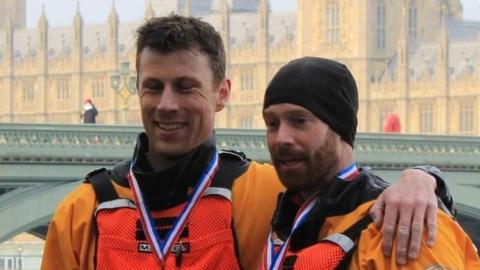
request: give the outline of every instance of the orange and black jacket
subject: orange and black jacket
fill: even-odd
[[[96,239],[95,264],[97,270],[118,269],[157,269],[161,263],[163,269],[204,269],[219,268],[236,270],[240,268],[238,258],[235,250],[236,244],[234,239],[231,198],[231,191],[233,180],[247,169],[247,162],[231,153],[221,153],[223,165],[216,173],[210,184],[193,208],[184,227],[179,230],[179,236],[160,263],[152,254],[152,248],[146,238],[135,204],[128,199],[120,198],[114,188],[109,178],[117,179],[125,184],[125,178],[109,175],[107,171],[94,172],[88,179],[94,188],[99,204],[95,211]],[[209,160],[215,149],[214,143],[201,145],[195,152],[183,157],[180,161],[160,172],[153,172],[142,155],[135,155],[137,159],[133,166],[133,172],[137,178],[143,179],[139,184],[145,195],[148,194],[147,201],[155,203],[149,205],[156,232],[161,239],[165,239],[186,206],[186,196],[193,183],[181,182],[187,179],[195,179],[209,165],[203,162]],[[113,172],[119,171],[122,177],[131,165],[127,162],[117,167]],[[177,178],[179,170],[192,176]],[[175,188],[169,189],[164,185],[174,183]],[[187,164],[191,165],[186,168],[179,167]],[[137,153],[143,153],[142,149],[138,149]],[[207,155],[207,159],[198,157]],[[166,189],[171,192],[163,193]],[[160,197],[155,196],[160,193]],[[161,182],[166,179],[165,183]]]
[[[239,268],[256,270],[268,233],[270,220],[274,210],[276,197],[283,189],[272,166],[249,161],[239,152],[220,153],[220,166],[210,187],[231,189],[231,202],[220,196],[204,196],[197,206],[200,210],[194,210],[177,246],[182,252],[168,257],[166,269],[231,269]],[[67,197],[59,206],[49,226],[41,269],[104,269],[105,264],[114,264],[111,269],[162,269],[154,266],[153,257],[137,219],[136,211],[132,211],[133,202],[131,191],[125,178],[130,162],[125,162],[108,171],[99,170],[89,174],[88,180],[71,193]],[[133,169],[158,226],[168,228],[172,219],[185,202],[188,194],[206,163],[214,145],[212,138],[171,166],[161,171],[153,171],[146,160],[147,139],[145,134],[141,134],[133,158],[137,160]],[[100,192],[110,194],[108,198],[96,197],[93,182],[97,182],[106,172],[109,179],[107,187],[113,188],[111,192]],[[123,202],[112,209],[107,202]],[[115,267],[129,261],[125,267]],[[118,247],[112,250],[112,246]]]
[[[381,233],[371,221],[367,211],[384,188],[384,181],[369,170],[362,170],[359,176],[352,181],[345,181],[335,178],[323,193],[317,196],[315,205],[304,222],[294,233],[291,237],[290,248],[283,263],[283,269],[402,269],[395,261],[395,256],[387,257],[383,256]],[[434,247],[428,247],[425,240],[426,234],[422,240],[419,258],[403,267],[407,269],[429,269],[428,267],[438,266],[447,267],[437,269],[480,269],[480,262],[474,246],[469,237],[453,219],[450,215],[442,211],[438,211],[437,220],[437,240]],[[272,226],[277,240],[285,240],[291,229],[294,218],[299,208],[295,194],[288,191],[279,199],[272,222]],[[349,239],[354,246],[349,245]],[[396,252],[395,247],[392,254]]]
[[[231,207],[233,240],[236,244],[238,262],[243,269],[257,269],[268,234],[277,196],[284,188],[280,183],[273,167],[267,164],[261,164],[247,160],[242,154],[231,152],[220,155],[220,168],[216,175],[215,185],[223,183],[231,187]],[[42,262],[42,269],[95,269],[97,255],[98,241],[96,233],[100,229],[97,225],[96,212],[100,202],[119,199],[132,202],[132,193],[125,178],[129,166],[127,162],[118,165],[112,170],[106,171],[114,192],[114,197],[106,200],[97,197],[91,182],[95,176],[104,174],[104,171],[95,171],[88,175],[89,180],[82,184],[69,194],[59,205],[49,226]],[[209,151],[214,143],[213,138],[191,152],[170,167],[160,171],[153,171],[148,164],[146,152],[148,142],[145,133],[139,135],[133,159],[137,161],[134,170],[151,210],[157,213],[159,222],[164,222],[164,216],[182,205],[185,201],[190,189],[198,178],[198,173],[206,162]],[[136,224],[124,229],[126,234],[135,229],[137,235],[132,235],[134,252],[147,251],[149,247],[143,245],[143,234]],[[194,253],[184,252],[179,263],[184,265],[188,263],[188,257]],[[105,206],[97,211],[98,216],[104,214]],[[210,219],[217,219],[214,212]],[[180,264],[175,260],[172,265]]]

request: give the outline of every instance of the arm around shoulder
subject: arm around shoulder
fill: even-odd
[[[480,261],[475,247],[469,237],[458,224],[445,213],[440,211],[437,215],[438,227],[437,242],[433,247],[427,246],[427,235],[425,232],[422,238],[419,257],[415,260],[409,260],[407,264],[403,265],[398,265],[394,256],[387,257],[383,255],[382,246],[381,232],[372,224],[362,233],[359,241],[357,250],[353,256],[350,269],[429,269],[429,267],[444,267],[440,269],[480,269]],[[392,254],[396,253],[396,243],[393,244],[394,249]]]

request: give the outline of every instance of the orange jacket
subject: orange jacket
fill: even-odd
[[[232,211],[229,194],[221,188],[207,190],[208,194],[200,198],[191,214],[185,227],[181,230],[179,238],[173,245],[170,252],[166,256],[163,262],[164,269],[239,269],[239,263],[235,255],[235,243],[232,228]],[[151,246],[149,245],[141,228],[138,213],[131,201],[123,199],[117,199],[101,203],[95,213],[97,242],[95,263],[98,270],[117,269],[159,269],[159,264],[153,255]],[[171,230],[173,221],[182,211],[186,203],[183,203],[172,208],[159,211],[152,211],[152,217],[156,222],[156,229],[161,238],[165,238],[166,233]]]
[[[240,176],[234,181],[232,189],[232,202],[233,224],[238,246],[240,264],[245,269],[256,269],[259,264],[263,247],[268,235],[269,225],[278,193],[284,189],[278,180],[273,167],[269,165],[252,162],[247,171]],[[83,183],[66,197],[60,204],[50,224],[44,251],[41,270],[53,270],[94,269],[95,242],[93,220],[94,211],[97,205],[94,191],[91,184]],[[132,199],[132,195],[129,189],[113,183],[116,191],[121,198]]]
[[[382,233],[372,224],[367,227],[362,233],[360,237],[357,249],[350,265],[350,269],[436,269],[480,269],[480,259],[477,253],[476,248],[468,235],[463,230],[458,223],[442,211],[438,211],[437,218],[437,233],[435,245],[431,248],[426,244],[427,235],[425,230],[420,248],[420,253],[418,259],[409,261],[405,266],[396,265],[395,256],[387,257],[383,256],[382,247]],[[373,202],[361,206],[356,212],[352,214],[351,218],[355,218],[359,215],[366,214]],[[396,255],[396,242],[394,242],[392,253]],[[331,227],[329,231],[337,230]]]
[[[385,257],[382,250],[382,234],[373,223],[366,222],[359,234],[355,233],[350,237],[350,229],[367,215],[370,208],[381,190],[368,179],[380,179],[369,171],[363,171],[356,179],[350,182],[334,180],[317,198],[315,204],[302,225],[297,228],[290,241],[290,249],[283,262],[287,261],[288,256],[297,257],[287,263],[295,269],[334,269],[335,265],[341,262],[344,252],[336,245],[322,240],[337,233],[348,235],[356,245],[348,269],[429,269],[434,266],[444,266],[440,269],[480,269],[480,260],[471,239],[451,217],[442,211],[437,212],[437,239],[434,247],[429,247],[426,243],[427,236],[425,231],[420,249],[419,259],[411,261],[405,266],[396,265],[395,256]],[[286,238],[291,229],[292,220],[300,207],[295,200],[295,193],[287,191],[281,198],[273,220],[274,236],[277,240],[279,235],[283,235],[282,239]],[[396,247],[391,253],[396,255]],[[325,252],[331,252],[326,257]]]
[[[382,232],[372,223],[361,232],[358,242],[348,269],[419,269],[480,269],[480,261],[475,247],[469,237],[456,222],[440,210],[437,216],[437,239],[434,247],[429,247],[426,243],[427,236],[425,232],[421,245],[419,258],[415,260],[411,260],[404,266],[396,264],[395,256],[385,257],[382,250]],[[294,252],[290,251],[286,254],[283,266],[289,266],[295,270],[307,270],[336,269],[345,254],[340,246],[331,242],[323,241]],[[373,201],[364,204],[349,214],[327,218],[318,236],[319,240],[335,233],[342,233],[354,223],[368,213]],[[396,254],[396,241],[394,247],[392,254]]]

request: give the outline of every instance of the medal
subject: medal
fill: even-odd
[[[218,167],[218,152],[215,150],[207,167],[196,184],[192,192],[189,196],[185,206],[181,213],[174,222],[171,229],[168,232],[164,240],[161,240],[159,236],[152,216],[132,169],[134,162],[132,162],[129,173],[127,177],[133,194],[133,198],[135,202],[143,230],[147,240],[150,245],[155,256],[159,263],[163,266],[169,253],[172,248],[174,242],[177,241],[182,231],[191,212],[196,204],[202,196],[204,192],[210,185]]]

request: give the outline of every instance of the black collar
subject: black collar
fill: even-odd
[[[133,158],[134,164],[132,169],[145,198],[148,203],[151,210],[159,210],[166,209],[185,202],[188,196],[188,189],[194,186],[201,176],[208,164],[215,149],[215,139],[212,137],[196,148],[184,155],[164,169],[158,171],[154,171],[149,163],[147,158],[148,148],[148,139],[146,133],[141,133],[138,138]]]
[[[294,251],[304,248],[318,242],[318,234],[324,223],[326,218],[331,216],[344,215],[352,211],[361,204],[374,199],[380,194],[387,185],[385,181],[368,170],[361,169],[361,173],[353,181],[343,181],[339,179],[333,179],[323,192],[318,195],[314,206],[302,225],[293,233],[289,248]],[[280,239],[285,240],[290,233],[294,219],[300,207],[300,206],[291,199],[297,194],[287,191],[279,199],[272,221],[272,228]]]

